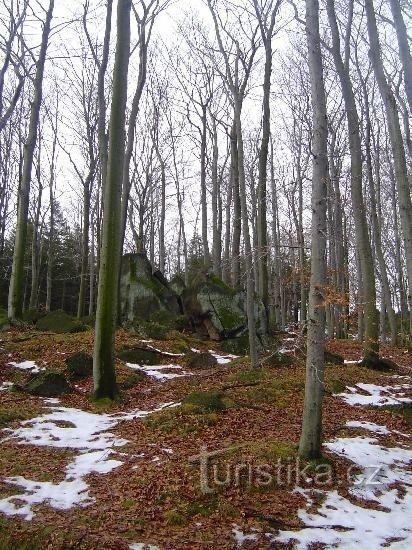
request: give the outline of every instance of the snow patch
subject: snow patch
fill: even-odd
[[[241,548],[245,542],[253,542],[257,540],[257,535],[255,534],[245,534],[240,528],[240,527],[233,523],[233,527],[232,532],[234,536],[237,548]]]
[[[11,362],[7,364],[10,366],[23,370],[28,370],[32,372],[30,373],[36,374],[34,373],[39,373],[41,369],[37,366],[35,362],[27,360],[19,363],[17,362]]]
[[[145,372],[149,376],[158,380],[166,380],[188,376],[192,376],[192,373],[184,371],[181,366],[176,365],[172,364],[162,365],[154,365],[148,366],[137,364],[129,363],[125,365],[134,370],[139,370]],[[166,373],[161,371],[168,369],[180,370],[182,372],[178,374],[176,373]]]
[[[208,350],[211,355],[217,360],[218,364],[225,364],[229,363],[234,359],[240,357],[232,354],[222,355],[217,354],[214,350]]]
[[[176,357],[180,357],[184,356],[184,353],[173,353],[165,351],[163,351],[151,345],[147,344],[146,347],[160,354],[165,356]]]
[[[0,386],[0,391],[5,391],[13,387],[14,384],[10,382],[4,381]]]
[[[60,407],[50,407],[50,413],[22,422],[20,427],[14,430],[5,429],[10,435],[3,440],[17,439],[19,445],[48,446],[46,447],[73,449],[80,452],[66,467],[64,480],[58,483],[32,481],[21,476],[5,478],[4,482],[22,489],[23,493],[10,496],[0,500],[0,512],[10,516],[18,515],[29,521],[34,517],[33,506],[46,503],[53,508],[64,510],[77,506],[87,506],[95,500],[88,495],[88,485],[83,478],[92,473],[105,474],[122,465],[122,461],[110,458],[115,452],[114,448],[124,446],[128,441],[107,431],[123,421],[144,417],[152,413],[176,405],[173,403],[167,403],[150,411],[137,410],[126,413],[104,414],[96,414],[72,408]]]
[[[305,549],[315,542],[344,549],[363,548],[377,548],[385,546],[389,539],[396,538],[408,548],[412,543],[412,528],[410,520],[412,516],[412,474],[404,468],[412,461],[412,451],[400,448],[386,448],[379,445],[377,439],[356,437],[354,438],[340,438],[325,444],[329,450],[347,458],[362,468],[362,473],[357,475],[349,492],[355,497],[374,501],[386,511],[365,507],[355,504],[335,491],[317,491],[326,498],[316,513],[308,513],[307,510],[312,504],[309,490],[299,489],[300,493],[304,494],[307,499],[307,509],[299,511],[298,515],[305,527],[298,531],[283,531],[277,536],[266,534],[273,541],[285,543],[292,540],[296,541],[295,548]],[[389,487],[396,482],[402,482],[407,493],[402,497],[397,490]],[[368,480],[379,466],[381,471],[368,484]]]
[[[377,406],[396,405],[412,403],[412,399],[408,397],[404,397],[405,393],[404,391],[412,388],[412,385],[408,384],[389,386],[380,386],[372,384],[358,383],[354,388],[350,387],[347,388],[350,393],[341,393],[336,395],[350,405],[372,405]],[[362,390],[369,395],[361,394],[358,389]]]
[[[391,433],[390,429],[389,431],[385,426],[381,426],[376,424],[372,422],[362,421],[348,421],[346,424],[347,427],[354,428],[361,428],[378,434],[387,435]]]

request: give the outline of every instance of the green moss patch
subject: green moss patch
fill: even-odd
[[[72,355],[66,359],[67,368],[70,374],[74,378],[84,378],[92,375],[93,371],[93,360],[92,356],[84,352],[77,352]]]
[[[139,347],[125,347],[117,353],[117,357],[123,361],[135,364],[146,365],[158,365],[161,359],[161,354],[157,353],[156,351]]]
[[[134,387],[144,380],[147,376],[145,372],[139,370],[128,376],[119,382],[119,387],[124,390],[130,389]]]
[[[198,413],[211,412],[216,412],[225,410],[227,407],[223,399],[223,395],[220,393],[209,391],[203,392],[194,392],[188,395],[182,402],[182,410],[188,412]]]
[[[49,313],[38,320],[36,324],[36,329],[43,331],[48,331],[56,333],[68,333],[81,332],[87,329],[87,328],[65,312],[61,310],[57,310]]]

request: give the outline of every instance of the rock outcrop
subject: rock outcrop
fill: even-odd
[[[169,285],[162,273],[158,271],[153,272],[151,264],[144,254],[126,254],[122,260],[122,265],[120,286],[121,306],[121,314],[123,322],[133,324],[136,320],[141,321],[149,321],[152,317],[160,312],[177,316],[181,314],[181,309],[178,297]]]

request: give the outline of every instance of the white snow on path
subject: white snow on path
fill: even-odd
[[[348,421],[347,423],[346,421],[346,426],[352,428],[359,428],[363,429],[379,434],[385,435],[389,435],[391,432],[387,427],[378,425],[376,423],[364,421]]]
[[[412,403],[412,399],[408,397],[405,397],[405,391],[411,389],[412,385],[408,384],[389,386],[382,386],[371,384],[359,383],[354,387],[347,387],[350,393],[344,392],[336,395],[350,405],[371,405],[375,406],[398,405]],[[358,391],[359,389],[368,394],[368,396]]]
[[[14,384],[10,382],[4,381],[0,386],[0,391],[5,391],[13,387]]]
[[[34,373],[39,373],[41,369],[37,366],[35,362],[27,360],[19,363],[17,362],[12,362],[8,363],[9,366],[23,370],[29,370],[31,373],[36,374]]]
[[[161,365],[152,365],[148,366],[144,365],[129,363],[125,365],[134,370],[139,370],[145,372],[149,376],[156,379],[161,381],[166,380],[188,376],[192,376],[192,373],[184,371],[182,367],[178,365],[171,364]],[[175,370],[182,371],[179,373],[175,373],[161,372],[164,370],[171,370]]]
[[[18,515],[29,521],[34,517],[33,505],[46,504],[53,508],[64,510],[77,506],[87,506],[95,500],[88,495],[88,485],[83,478],[92,473],[106,474],[124,463],[119,460],[112,459],[111,455],[115,454],[115,448],[125,445],[128,441],[107,431],[121,422],[144,417],[152,413],[175,405],[175,403],[166,403],[150,411],[137,410],[126,413],[104,414],[96,414],[73,408],[59,407],[50,407],[50,413],[22,422],[20,427],[14,430],[6,429],[9,434],[3,441],[15,439],[22,445],[45,446],[55,448],[77,449],[79,453],[66,467],[64,480],[58,483],[32,481],[21,476],[5,478],[4,482],[22,489],[23,493],[10,496],[0,500],[0,512],[10,516]]]
[[[240,357],[232,354],[222,355],[217,354],[214,350],[208,350],[211,355],[217,360],[218,364],[225,364],[229,363],[234,359]]]

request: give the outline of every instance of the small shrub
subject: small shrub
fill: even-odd
[[[185,519],[183,515],[179,512],[175,510],[172,510],[165,512],[164,516],[166,524],[170,526],[179,526],[184,524],[185,523]]]

